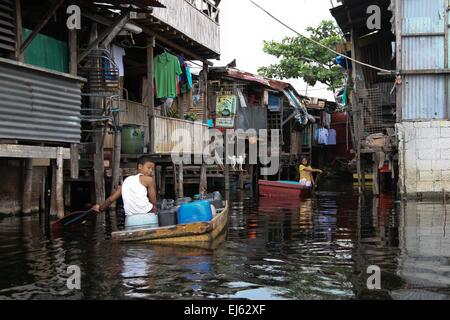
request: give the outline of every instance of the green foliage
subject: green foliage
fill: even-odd
[[[197,121],[198,119],[197,114],[196,114],[193,112],[189,112],[184,115],[185,120],[193,121]]]
[[[339,66],[334,65],[333,60],[337,56],[330,51],[300,36],[296,37],[287,37],[280,42],[270,41],[264,41],[264,46],[263,51],[280,59],[279,63],[277,64],[259,68],[258,72],[262,75],[267,77],[283,79],[296,78],[303,78],[310,86],[314,86],[318,81],[329,86],[329,90],[334,90],[342,86],[342,74]],[[330,48],[335,49],[337,44],[345,42],[341,32],[332,20],[323,20],[317,28],[309,27],[307,29],[311,38]]]
[[[167,110],[167,117],[174,118],[180,119],[178,118],[180,118],[180,114],[179,116],[178,110],[170,108],[170,109]]]

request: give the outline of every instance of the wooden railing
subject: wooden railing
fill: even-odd
[[[200,122],[196,122],[172,118],[169,118],[158,116],[153,117],[153,131],[151,137],[154,149],[151,153],[165,155],[169,155],[176,151],[188,154],[202,154],[203,151],[206,145],[203,141],[208,132],[208,126]]]
[[[219,23],[219,16],[220,10],[214,5],[212,1],[208,0],[184,0],[187,2],[194,6],[194,7],[212,20],[217,23]]]

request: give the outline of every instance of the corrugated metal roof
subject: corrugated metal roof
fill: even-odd
[[[48,142],[71,143],[79,143],[81,134],[80,116],[81,100],[80,80],[74,77],[65,77],[52,72],[44,72],[34,68],[27,68],[22,65],[8,63],[3,60],[0,64],[0,138]]]

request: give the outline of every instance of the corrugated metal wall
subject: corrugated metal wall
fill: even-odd
[[[421,70],[442,70],[448,67],[445,55],[445,32],[446,24],[445,20],[447,7],[446,0],[401,0],[403,18],[401,31],[402,41],[401,70],[411,73],[403,76],[402,102],[402,117],[403,121],[442,119],[446,118],[448,104],[446,100],[446,77],[444,73],[432,74],[419,74]]]
[[[79,143],[81,134],[80,116],[81,100],[80,80],[48,73],[30,68],[22,67],[10,63],[0,58],[0,139],[15,139],[48,142],[71,143]]]

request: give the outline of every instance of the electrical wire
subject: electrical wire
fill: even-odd
[[[293,32],[302,37],[312,42],[321,47],[347,59],[363,66],[377,70],[383,72],[391,73],[393,71],[389,70],[380,68],[357,60],[340,53],[333,49],[326,46],[315,40],[303,35],[292,28],[288,25],[277,18],[265,9],[258,4],[253,1],[254,0],[249,0],[251,3],[260,9],[272,18]]]

